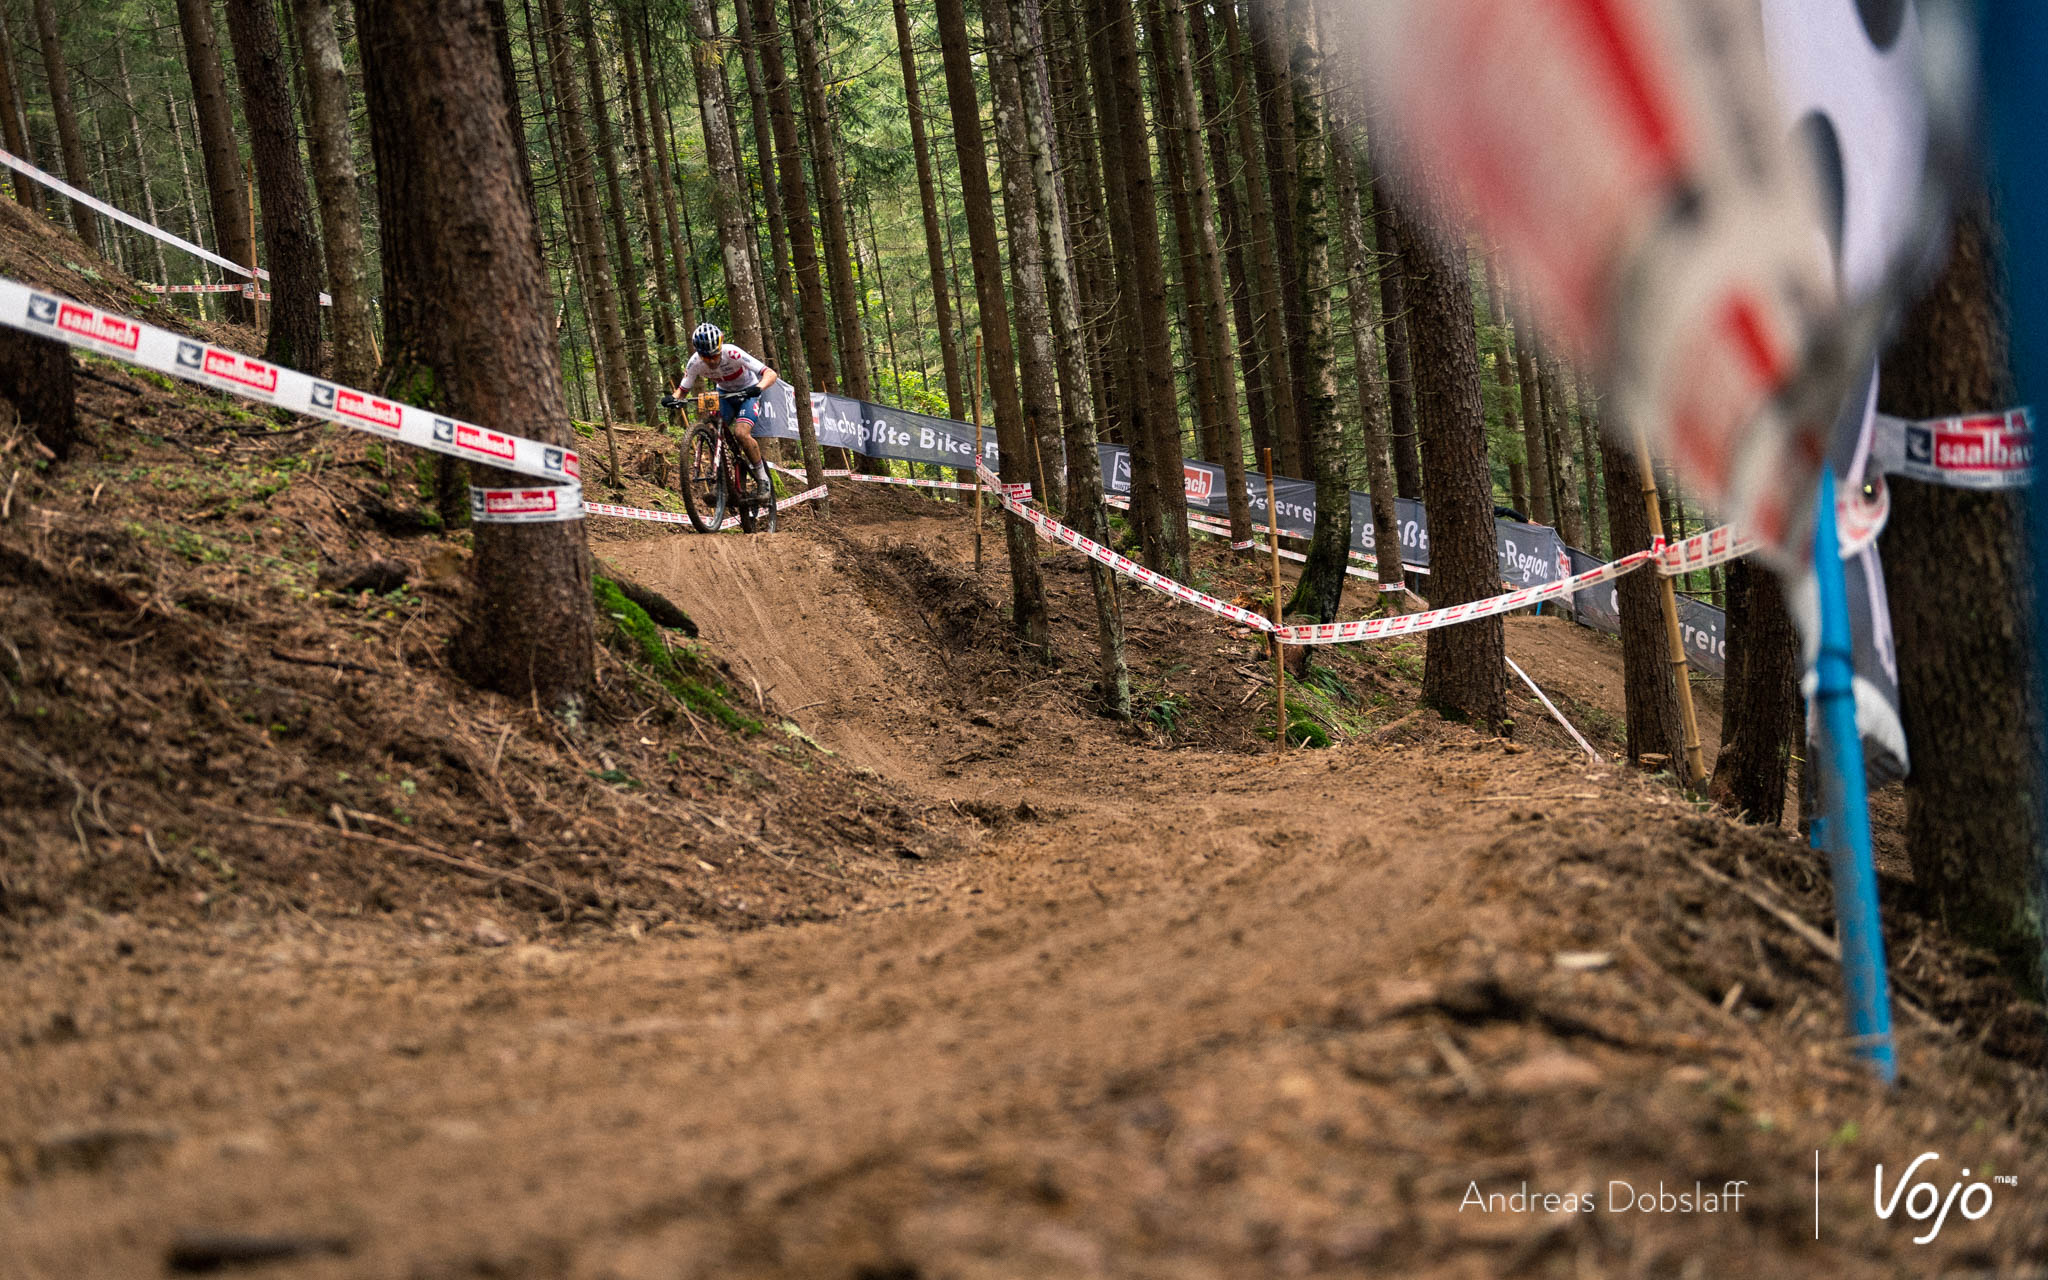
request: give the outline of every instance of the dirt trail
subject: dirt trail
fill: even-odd
[[[175,1226],[341,1234],[356,1252],[278,1269],[297,1276],[848,1277],[1376,1275],[1765,1276],[2019,1275],[2048,1263],[2048,1228],[2029,1204],[2047,1176],[2039,1079],[1925,1030],[1907,1036],[1908,1090],[1885,1099],[1845,1058],[1830,969],[1770,919],[1687,869],[1682,859],[1769,866],[1785,844],[1702,816],[1659,785],[1563,751],[1533,750],[1443,727],[1419,743],[1265,755],[1145,747],[1023,670],[961,671],[945,600],[854,571],[918,530],[855,526],[842,535],[642,539],[599,547],[640,579],[673,592],[735,669],[885,788],[975,812],[986,832],[971,857],[912,865],[850,918],[739,935],[493,949],[389,938],[368,927],[288,921],[249,939],[145,932],[115,919],[20,961],[14,1117],[0,1123],[16,1176],[0,1205],[0,1277],[152,1275]],[[1869,1212],[1869,1164],[1896,1169],[1921,1150],[2022,1177],[1986,1222],[1952,1225],[1927,1249]],[[1611,1179],[1645,1190],[1747,1183],[1739,1214],[1609,1212]],[[1506,1193],[1594,1193],[1595,1213],[1460,1212],[1468,1188]],[[1814,1150],[1825,1150],[1822,1240],[1812,1239]],[[67,1145],[63,1126],[115,1126]]]

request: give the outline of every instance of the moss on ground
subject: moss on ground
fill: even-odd
[[[628,659],[639,663],[688,708],[712,719],[730,731],[751,735],[763,732],[764,724],[734,708],[694,647],[671,648],[645,610],[628,598],[613,580],[597,575],[593,580],[593,596],[599,614],[613,622],[607,642]]]

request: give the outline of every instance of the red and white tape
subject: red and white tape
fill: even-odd
[[[21,158],[0,148],[0,163],[63,195],[139,232],[169,244],[226,270],[245,277],[252,276],[251,269],[182,238],[76,188]],[[271,278],[268,270],[258,267],[253,274],[255,279],[266,280]],[[331,305],[331,297],[324,291],[318,296],[322,305]],[[227,291],[241,286],[216,287],[210,290]],[[172,289],[177,293],[188,289]]]
[[[661,511],[607,503],[585,502],[582,509],[586,514],[682,525],[692,525],[690,517],[683,513]],[[777,500],[775,505],[778,512],[802,503],[824,497],[828,492],[828,487],[822,485]],[[738,526],[741,520],[736,514],[725,518],[717,527],[718,531]]]
[[[522,524],[563,522],[582,518],[584,509],[578,484],[505,489],[470,486],[471,522],[481,524]]]

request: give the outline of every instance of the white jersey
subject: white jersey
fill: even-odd
[[[680,389],[687,393],[701,377],[710,376],[718,392],[723,395],[736,395],[757,384],[767,368],[764,363],[735,345],[725,344],[720,347],[715,368],[700,355],[693,353],[686,366]]]

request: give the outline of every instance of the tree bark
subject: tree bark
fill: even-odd
[[[1291,80],[1291,33],[1282,0],[1249,0],[1247,7],[1253,88],[1260,120],[1272,230],[1279,293],[1281,346],[1275,349],[1275,362],[1289,380],[1293,434],[1278,433],[1280,469],[1289,474],[1314,480],[1309,399],[1313,396],[1304,341],[1307,322],[1299,240],[1301,232],[1297,179],[1301,158],[1297,141],[1295,95]]]
[[[1264,134],[1259,121],[1259,91],[1250,55],[1244,48],[1233,6],[1225,4],[1216,10],[1224,32],[1228,60],[1237,71],[1234,114],[1238,156],[1246,186],[1247,230],[1254,296],[1251,300],[1256,334],[1256,365],[1247,368],[1247,378],[1257,377],[1268,399],[1268,421],[1254,420],[1254,443],[1261,451],[1271,447],[1282,471],[1298,475],[1301,469],[1298,457],[1291,463],[1299,437],[1297,426],[1299,410],[1289,359],[1289,346],[1284,297],[1285,275],[1274,222],[1267,213],[1273,206],[1273,183],[1265,168]]]
[[[254,164],[264,250],[269,262],[271,305],[264,358],[287,367],[310,371],[320,368],[320,294],[325,272],[300,155],[289,82],[274,6],[267,0],[228,0],[226,11]]]
[[[1484,277],[1490,317],[1495,328],[1494,361],[1497,384],[1499,388],[1505,433],[1511,440],[1521,434],[1521,424],[1517,409],[1518,392],[1510,349],[1509,318],[1498,274],[1495,253],[1484,256]],[[1522,468],[1510,470],[1516,477],[1514,505],[1526,513],[1527,457],[1526,446]]]
[[[31,152],[20,107],[21,87],[16,75],[14,48],[4,9],[0,9],[0,138],[9,152],[28,159]],[[11,175],[12,188],[17,202],[33,210],[39,210],[36,184],[24,174],[14,171]]]
[[[1684,772],[1684,734],[1662,618],[1659,584],[1654,567],[1646,566],[1619,578],[1616,585],[1623,651],[1627,748],[1631,763],[1641,764],[1645,755],[1656,754],[1675,775]],[[1650,546],[1649,520],[1640,497],[1642,483],[1633,446],[1603,438],[1602,452],[1613,553],[1628,554]]]
[[[129,123],[129,136],[146,218],[152,225],[161,225],[150,178],[150,168],[142,134],[141,115],[137,108],[123,42],[116,41],[115,47],[122,101]],[[172,284],[161,240],[150,236],[147,244],[153,256],[157,283]]]
[[[1604,521],[1600,511],[1601,489],[1597,482],[1600,472],[1597,440],[1600,434],[1598,402],[1582,370],[1574,369],[1576,397],[1579,406],[1578,425],[1580,454],[1585,472],[1585,501],[1583,516],[1586,545],[1581,549],[1594,554],[1602,554],[1599,543]]]
[[[659,394],[648,358],[646,317],[642,303],[642,280],[628,223],[627,206],[611,121],[611,102],[603,69],[603,58],[589,0],[576,0],[576,22],[583,49],[596,148],[604,179],[604,211],[608,215],[625,320],[624,349],[639,423],[656,422]]]
[[[621,44],[624,57],[626,90],[630,110],[637,185],[647,237],[648,256],[654,274],[656,293],[652,312],[656,349],[650,353],[650,363],[657,387],[672,385],[666,374],[669,365],[676,363],[682,344],[675,322],[676,297],[665,245],[664,221],[657,180],[659,163],[648,124],[650,91],[638,52],[636,35],[629,15]]]
[[[1351,541],[1350,487],[1340,424],[1336,412],[1335,358],[1332,331],[1326,170],[1329,162],[1323,103],[1324,84],[1322,54],[1312,0],[1289,0],[1286,13],[1290,88],[1292,96],[1291,129],[1295,143],[1294,228],[1299,284],[1298,310],[1302,327],[1292,335],[1297,356],[1297,391],[1306,446],[1317,491],[1318,510],[1312,538],[1290,608],[1324,622],[1335,621],[1341,602]],[[1493,549],[1489,518],[1488,552]]]
[[[747,248],[753,233],[741,197],[742,187],[738,159],[732,144],[731,110],[720,71],[716,17],[712,0],[690,0],[690,14],[694,38],[693,55],[707,158],[711,172],[712,199],[728,286],[731,340],[751,352],[760,350],[761,320],[756,307],[756,291],[752,274],[752,257]]]
[[[1356,165],[1345,156],[1348,146],[1341,137],[1333,140],[1333,166],[1336,170],[1341,219],[1350,281],[1347,295],[1350,300],[1356,376],[1360,396],[1361,445],[1366,461],[1369,493],[1375,532],[1375,557],[1378,582],[1396,587],[1405,581],[1399,521],[1386,444],[1387,408],[1384,383],[1380,379],[1379,322]]]
[[[74,187],[90,193],[93,185],[77,117],[71,97],[69,72],[62,46],[53,0],[33,0],[33,15],[37,27],[44,68],[66,179]],[[87,206],[74,201],[70,205],[73,230],[87,248],[96,253],[101,249],[94,214]]]
[[[407,343],[432,374],[433,406],[510,433],[571,447],[537,236],[504,106],[504,88],[483,0],[359,0],[357,11],[387,267],[387,306],[400,314]],[[592,676],[594,640],[588,552],[582,521],[518,525],[484,524],[475,527],[471,617],[455,643],[455,667],[471,681],[571,719],[580,717]],[[516,478],[478,466],[476,478],[485,483],[527,483]]]
[[[1023,113],[1029,153],[1029,174],[1048,291],[1048,302],[1062,401],[1067,472],[1066,520],[1086,537],[1110,546],[1110,534],[1105,511],[1093,404],[1066,231],[1057,190],[1049,103],[1028,90],[1023,96]],[[1087,561],[1096,609],[1100,691],[1105,711],[1119,720],[1130,717],[1130,692],[1116,579],[1108,569],[1091,559]],[[1017,60],[1020,83],[1029,86],[1035,81],[1041,23],[1032,23],[1027,0],[1010,0],[1009,52]]]
[[[1213,447],[1205,456],[1224,467],[1233,542],[1251,539],[1237,382],[1230,358],[1231,330],[1225,302],[1227,292],[1222,254],[1218,243],[1215,183],[1206,165],[1193,73],[1193,60],[1187,16],[1178,0],[1163,0],[1163,35],[1181,139],[1182,168],[1187,177],[1197,260],[1189,275],[1197,287],[1191,291],[1191,305],[1202,310],[1201,327],[1207,331],[1216,407]]]
[[[1794,742],[1801,723],[1799,691],[1800,647],[1777,576],[1745,557],[1730,563],[1728,572],[1727,651],[1721,740],[1709,788],[1710,796],[1754,824],[1777,825],[1782,821]]]
[[[1556,519],[1548,443],[1542,401],[1542,386],[1536,371],[1534,337],[1526,320],[1518,319],[1512,343],[1519,387],[1525,457],[1530,493],[1529,517],[1532,522],[1541,525],[1554,525]]]
[[[975,284],[987,353],[988,380],[994,396],[1001,478],[1008,484],[1029,480],[1027,436],[1016,378],[992,198],[986,181],[987,159],[981,136],[979,106],[962,0],[935,0],[968,229]],[[1046,604],[1032,530],[1023,520],[1006,511],[1005,526],[1013,595],[1012,625],[1025,644],[1050,657],[1050,643]]]
[[[1397,494],[1413,500],[1422,496],[1422,477],[1416,429],[1417,391],[1414,374],[1412,333],[1407,295],[1404,213],[1388,196],[1387,189],[1375,172],[1368,184],[1376,212],[1380,285],[1388,374],[1390,441]]]
[[[1541,354],[1540,379],[1545,419],[1545,436],[1557,529],[1568,544],[1583,546],[1580,506],[1570,443],[1571,415],[1555,355],[1545,349]]]
[[[938,330],[949,415],[956,420],[965,418],[960,354],[954,334],[950,303],[946,286],[947,272],[910,23],[905,0],[893,0],[894,17],[908,113],[908,123],[917,174],[930,277],[933,283],[934,323]]]
[[[1103,141],[1095,126],[1088,90],[1090,61],[1084,0],[1055,0],[1044,9],[1046,42],[1052,51],[1053,108],[1058,127],[1058,153],[1074,165],[1062,185],[1062,202],[1074,259],[1076,295],[1098,435],[1115,439],[1119,430],[1123,364],[1108,339],[1117,321],[1110,293],[1114,268],[1108,216],[1105,210],[1099,153]]]
[[[790,242],[795,289],[802,320],[803,343],[809,367],[818,387],[828,390],[838,389],[834,353],[809,201],[797,118],[779,36],[771,40],[765,36],[758,42],[769,101],[786,226]],[[773,23],[773,0],[758,0],[763,27]]]
[[[0,398],[12,406],[20,421],[31,428],[37,441],[61,460],[69,456],[78,438],[73,367],[67,345],[10,327],[0,327]]]
[[[2039,804],[2040,726],[2025,610],[2030,591],[2025,535],[2025,491],[1978,492],[1897,479],[1882,545],[1898,655],[1901,709],[1913,767],[1907,782],[1907,850],[1917,890],[1929,911],[1957,936],[1990,950],[2036,995],[2044,988]],[[1906,418],[1928,418],[2004,409],[2015,402],[1996,245],[1988,202],[1980,193],[1964,203],[1953,230],[1948,263],[1931,291],[1914,306],[1881,367],[1880,409]]]
[[[1238,355],[1234,369],[1227,350],[1218,354],[1224,363],[1224,376],[1234,395],[1240,371],[1244,389],[1243,410],[1254,425],[1255,437],[1267,428],[1270,399],[1259,369],[1259,346],[1252,309],[1252,286],[1246,243],[1249,238],[1244,204],[1238,192],[1233,163],[1235,156],[1229,133],[1230,116],[1223,108],[1215,67],[1221,56],[1212,41],[1204,6],[1197,4],[1187,8],[1200,87],[1201,118],[1209,121],[1206,136],[1222,235],[1224,265]],[[1237,449],[1239,470],[1243,469],[1241,428]],[[1248,523],[1244,533],[1233,538],[1240,542],[1250,536]],[[1259,447],[1270,447],[1271,440],[1264,440]]]
[[[790,0],[791,27],[797,58],[798,82],[809,124],[813,167],[817,182],[817,201],[830,297],[839,331],[844,379],[838,389],[860,400],[872,399],[871,376],[863,347],[858,310],[859,297],[852,274],[852,257],[840,165],[832,128],[832,114],[825,93],[825,70],[817,39],[816,20],[811,0]]]
[[[1062,438],[1059,421],[1058,391],[1039,224],[1031,178],[1032,165],[1023,112],[1023,88],[1014,54],[1010,52],[1009,0],[982,0],[985,33],[990,45],[989,60],[1009,253],[1011,285],[1026,429],[1031,441],[1027,470],[1043,490],[1037,496],[1055,512],[1063,507]]]
[[[1421,428],[1421,460],[1431,539],[1430,602],[1435,608],[1485,598],[1500,591],[1490,474],[1486,462],[1484,408],[1466,255],[1462,244],[1440,239],[1414,217],[1398,218],[1402,258],[1406,266],[1410,330],[1417,348],[1432,353],[1415,372],[1415,404]],[[1422,688],[1425,700],[1447,715],[1498,731],[1506,720],[1504,627],[1499,616],[1429,631]]]
[[[676,140],[667,102],[666,82],[653,55],[647,15],[643,9],[636,29],[644,74],[660,189],[663,219],[678,300],[676,320],[679,350],[674,355],[678,361],[685,359],[688,336],[696,327],[699,295],[694,286],[694,265],[688,253],[677,210],[680,171],[671,158]],[[680,379],[680,364],[673,371]]]
[[[1113,175],[1119,183],[1121,199],[1112,198],[1112,227],[1118,226],[1114,211],[1120,203],[1128,212],[1129,240],[1118,247],[1120,290],[1132,301],[1140,391],[1133,398],[1145,438],[1144,462],[1152,469],[1156,512],[1140,529],[1157,541],[1145,548],[1149,567],[1186,582],[1190,555],[1183,468],[1183,448],[1168,320],[1164,265],[1156,232],[1158,215],[1136,44],[1136,24],[1130,0],[1097,0],[1098,25],[1106,46],[1108,91],[1115,96],[1116,129],[1108,141],[1114,149]],[[1139,461],[1134,434],[1133,470]]]
[[[607,468],[609,481],[615,488],[624,481],[610,419],[631,412],[634,402],[625,353],[625,337],[600,215],[590,139],[574,68],[572,40],[560,0],[542,0],[542,17],[550,81],[553,85],[562,147],[562,168],[568,184],[563,198],[575,225],[572,240],[580,245],[586,318],[591,329],[606,410]]]
[[[293,11],[307,65],[308,133],[326,253],[334,339],[332,369],[335,379],[359,387],[366,386],[375,373],[356,163],[349,118],[350,93],[330,0],[294,0]]]

